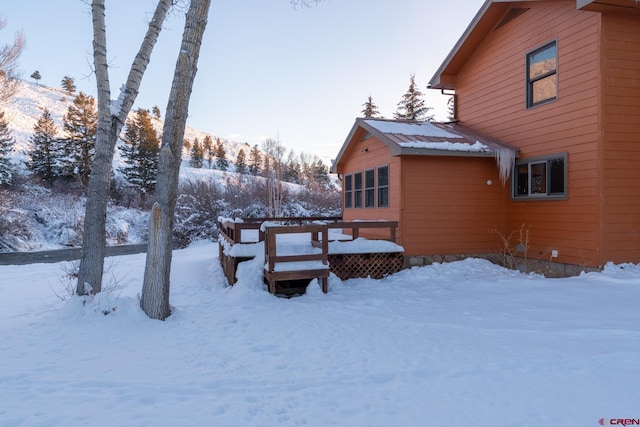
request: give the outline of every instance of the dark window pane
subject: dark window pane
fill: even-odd
[[[378,190],[378,207],[389,207],[389,188],[388,186],[386,187],[380,187]]]
[[[531,173],[531,194],[547,194],[546,177],[546,162],[544,163],[538,163],[530,165]]]
[[[516,165],[516,174],[515,178],[516,182],[516,196],[528,195],[528,165],[526,164]]]
[[[379,187],[388,186],[389,184],[389,168],[388,166],[378,167],[378,185]]]
[[[354,175],[354,186],[355,190],[362,190],[362,173],[360,172],[355,174]]]
[[[344,183],[345,191],[351,191],[352,189],[352,174],[351,176],[350,174],[345,176]]]
[[[375,177],[374,170],[372,169],[370,170],[365,171],[365,188],[373,188],[375,185]]]
[[[369,208],[370,207],[375,207],[375,171],[372,169],[365,171],[365,207]]]
[[[352,200],[353,196],[352,189],[352,176],[351,174],[344,176],[343,186],[344,184],[344,208],[351,208],[352,206]]]
[[[565,192],[565,180],[564,163],[564,159],[560,158],[556,159],[549,160],[549,181],[550,179],[549,188],[549,194],[561,194]]]
[[[354,208],[361,208],[362,206],[362,190],[355,190],[354,193]]]
[[[365,194],[365,207],[369,208],[371,207],[375,207],[375,201],[374,197],[375,193],[375,189],[371,188],[372,189],[366,189]]]

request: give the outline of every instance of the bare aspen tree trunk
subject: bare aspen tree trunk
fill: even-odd
[[[263,142],[263,149],[265,153],[265,176],[267,188],[268,198],[269,215],[273,217],[281,216],[282,212],[283,192],[282,182],[284,179],[284,161],[285,149],[279,140],[268,138]]]
[[[172,256],[172,235],[182,149],[189,103],[196,72],[202,38],[206,27],[210,0],[192,0],[187,12],[181,46],[177,61],[165,118],[158,168],[156,187],[156,201],[152,209],[150,221],[150,233],[140,306],[151,319],[165,320],[170,314],[169,296],[170,282],[170,272]]]
[[[88,184],[83,235],[82,254],[80,264],[76,291],[78,295],[94,294],[101,292],[104,263],[106,213],[113,157],[118,136],[137,95],[140,84],[166,16],[172,4],[172,0],[159,0],[146,34],[131,67],[126,83],[121,90],[117,101],[112,102],[110,88],[107,58],[107,49],[105,15],[105,0],[93,0],[91,5],[94,37],[93,44],[93,53],[97,87],[98,124],[95,147],[95,152]]]

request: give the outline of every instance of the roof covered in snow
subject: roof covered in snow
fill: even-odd
[[[391,148],[391,156],[411,155],[503,157],[508,153],[507,157],[514,158],[518,152],[517,148],[498,140],[479,133],[457,122],[442,123],[438,122],[389,120],[385,119],[357,118],[334,163],[334,170],[340,162],[348,147],[354,139],[360,129],[364,129],[364,135],[356,139],[360,142],[374,136]]]

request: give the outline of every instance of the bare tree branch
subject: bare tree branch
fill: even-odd
[[[18,60],[25,46],[25,39],[22,32],[17,32],[12,43],[10,43],[0,46],[0,104],[11,98],[16,93],[18,84],[17,75]],[[0,31],[6,26],[6,20],[0,17]]]

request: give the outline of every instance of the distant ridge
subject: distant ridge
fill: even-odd
[[[63,128],[62,119],[78,92],[70,94],[61,88],[50,87],[26,81],[21,79],[17,94],[4,104],[0,106],[0,110],[4,111],[12,135],[15,140],[14,153],[14,162],[18,165],[22,165],[27,158],[27,154],[30,149],[29,139],[33,133],[33,128],[45,108],[49,110],[62,136]],[[231,163],[235,162],[236,157],[240,149],[244,149],[245,154],[249,154],[250,147],[248,143],[232,141],[221,138],[228,158]],[[188,126],[185,130],[185,138],[192,141],[197,137],[201,143],[206,135],[210,135],[215,142],[217,135],[194,129]],[[155,120],[156,130],[161,133],[164,123],[163,119]],[[183,160],[188,160],[189,154],[185,148],[183,152]],[[141,107],[151,110],[153,106],[135,106],[134,109]],[[119,162],[119,156],[117,151],[113,162]]]

